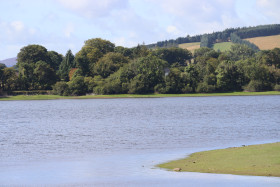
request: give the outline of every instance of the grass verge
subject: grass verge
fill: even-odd
[[[224,149],[208,151],[193,153],[187,158],[174,161],[158,165],[158,167],[167,169],[171,170],[175,168],[179,168],[183,171],[190,172],[213,173],[224,174],[247,175],[260,176],[271,176],[280,177],[280,142],[276,143],[258,145],[254,145],[242,147],[237,147]]]
[[[270,91],[266,92],[238,92],[218,93],[205,93],[185,94],[147,94],[143,95],[129,94],[109,95],[96,95],[76,96],[68,96],[48,95],[22,95],[14,96],[0,97],[0,101],[17,100],[43,100],[64,99],[93,99],[114,98],[150,98],[171,97],[198,97],[219,96],[248,96],[269,95],[280,95],[280,91]]]

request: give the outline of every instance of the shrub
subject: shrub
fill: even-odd
[[[208,84],[204,82],[205,83],[199,83],[197,89],[196,87],[196,92],[201,93],[213,93],[215,90],[216,89],[214,85],[208,85]]]
[[[253,92],[263,91],[264,90],[264,86],[262,82],[258,80],[251,80],[248,85],[247,84],[244,88],[244,91]]]
[[[78,77],[74,77],[68,84],[70,91],[71,95],[85,95],[87,92],[87,86],[84,81],[84,77],[82,76],[76,76]]]
[[[69,87],[67,83],[62,81],[61,82],[57,82],[53,87],[52,94],[56,95],[65,96],[69,95]]]
[[[277,83],[274,87],[275,92],[276,91],[280,91],[280,85],[278,84]]]
[[[193,93],[193,89],[189,84],[183,88],[182,91],[184,93]]]

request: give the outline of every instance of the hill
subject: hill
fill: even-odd
[[[17,61],[17,58],[15,57],[13,58],[11,58],[0,61],[0,63],[2,63],[6,65],[7,67],[11,67],[15,65],[16,65]]]
[[[207,33],[194,36],[180,37],[176,39],[167,40],[158,42],[153,44],[146,45],[146,47],[151,48],[160,48],[179,47],[188,49],[191,47],[188,45],[193,45],[193,43],[200,43],[200,47],[207,47],[211,48],[214,44],[225,42],[231,42],[246,45],[251,48],[255,51],[261,50],[253,43],[248,40],[245,40],[245,38],[249,38],[260,37],[280,35],[280,24],[271,24],[269,25],[261,25],[252,27],[232,28],[224,29],[226,30],[211,33]]]
[[[273,49],[277,47],[278,48],[280,48],[280,35],[276,35],[272,36],[269,36],[257,37],[244,39],[246,40],[252,43],[253,43],[258,46],[260,50],[268,50]]]

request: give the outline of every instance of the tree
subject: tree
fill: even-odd
[[[133,62],[133,63],[130,68],[133,70],[136,76],[131,80],[129,92],[132,93],[140,93],[138,94],[145,93],[150,93],[154,92],[154,87],[158,84],[163,82],[164,80],[164,68],[167,66],[167,62],[164,61],[155,56],[149,55],[150,56],[140,58]]]
[[[179,48],[161,48],[154,51],[153,50],[153,54],[162,59],[163,60],[167,61],[169,65],[171,65],[175,63],[179,63],[180,66],[186,66],[192,57],[192,56],[191,52],[185,49]]]
[[[42,46],[38,45],[29,45],[22,48],[18,54],[17,62],[18,61],[17,65],[19,69],[19,76],[21,83],[21,88],[30,90],[35,89],[50,89],[50,86],[55,83],[56,79],[55,68],[57,68],[61,57],[59,54],[53,51],[49,53],[46,48]]]
[[[104,78],[108,77],[111,74],[117,71],[123,65],[128,63],[128,59],[121,54],[120,53],[116,53],[110,52],[105,55],[93,66],[93,70],[90,70],[96,75],[100,75]]]
[[[57,78],[55,72],[51,66],[45,62],[43,61],[38,61],[35,65],[34,74],[36,77],[37,81],[37,88],[35,89],[51,89],[51,86],[56,83]]]
[[[20,65],[22,63],[32,63],[34,64],[39,61],[44,61],[50,64],[50,59],[46,48],[42,46],[38,45],[30,45],[23,47],[20,51],[17,56],[18,65]]]
[[[103,55],[109,52],[113,52],[115,47],[115,44],[114,44],[107,40],[104,40],[100,38],[96,38],[94,39],[90,39],[86,41],[85,42],[85,46],[86,46],[98,49]]]
[[[230,61],[225,61],[220,64],[219,65],[216,71],[217,75],[217,86],[219,90],[224,91],[238,91],[242,89],[242,82],[240,78],[242,76],[234,62]]]
[[[18,86],[18,77],[16,73],[16,70],[12,68],[4,68],[2,71],[2,75],[0,74],[1,75],[0,84],[0,88],[3,88],[3,90],[8,91],[16,90]],[[0,72],[1,74],[1,69]]]
[[[165,81],[165,93],[174,94],[182,93],[184,91],[182,91],[185,86],[186,81],[185,78],[186,78],[183,73],[182,71],[177,68],[171,68],[169,74],[166,76]]]
[[[133,53],[132,49],[123,47],[122,46],[118,46],[114,48],[114,52],[117,53],[119,53],[128,58],[132,59],[133,57]]]
[[[103,56],[102,52],[96,48],[95,47],[87,46],[83,46],[81,50],[76,54],[75,59],[76,57],[77,67],[81,69],[83,73],[83,75],[89,75],[91,74],[90,69],[92,69],[95,63]]]
[[[255,53],[252,49],[245,45],[237,44],[233,45],[232,45],[230,50],[227,53],[228,57],[233,61],[244,60],[247,58],[248,58],[252,57]]]
[[[50,67],[54,69],[54,71],[58,71],[59,69],[59,67],[63,59],[63,55],[60,54],[54,51],[48,51],[48,55],[50,60],[50,64],[49,62]]]
[[[75,63],[75,59],[74,55],[73,55],[71,50],[68,50],[59,67],[59,75],[62,80],[68,81],[69,79],[69,71],[73,68],[74,68],[76,64]]]
[[[96,39],[91,39],[87,40],[81,50],[77,53],[75,59],[76,57],[77,67],[80,68],[82,71],[84,76],[88,76],[93,74],[93,72],[90,72],[90,69],[93,69],[94,64],[104,55],[109,52],[113,52],[114,50],[115,45],[109,41],[98,38],[94,38]]]
[[[193,65],[190,65],[185,68],[186,84],[187,85],[191,88],[191,92],[195,92],[195,90],[197,86],[200,81],[199,76],[199,72],[197,68],[197,66],[192,64]]]
[[[87,86],[84,81],[84,77],[82,76],[76,76],[78,77],[74,77],[69,83],[68,82],[69,88],[71,95],[82,95],[86,94],[87,90]]]

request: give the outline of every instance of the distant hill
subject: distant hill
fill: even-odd
[[[11,58],[0,61],[0,63],[2,63],[6,65],[7,67],[11,67],[15,65],[16,65],[17,61],[17,58],[15,57],[13,58]]]
[[[252,27],[232,28],[225,29],[224,31],[220,31],[211,33],[207,33],[199,35],[193,36],[180,37],[176,39],[167,40],[158,42],[153,44],[146,45],[146,47],[151,48],[161,48],[178,47],[194,50],[194,48],[199,48],[197,43],[200,43],[200,47],[208,47],[210,48],[215,47],[214,45],[219,43],[228,42],[246,45],[256,51],[261,49],[257,46],[260,44],[255,44],[255,42],[250,40],[246,40],[246,38],[262,37],[280,35],[280,24],[273,24],[269,25],[261,25]],[[225,47],[229,46],[229,43],[224,44],[216,45],[216,48]]]

